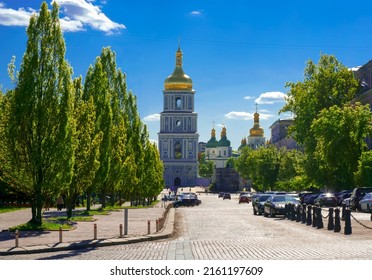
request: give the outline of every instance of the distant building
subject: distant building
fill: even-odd
[[[254,123],[253,127],[249,130],[249,134],[248,138],[244,138],[241,140],[241,144],[238,149],[238,151],[239,151],[246,146],[250,147],[252,149],[257,149],[260,147],[264,147],[266,144],[266,139],[264,136],[264,131],[262,127],[260,127],[259,118],[259,114],[256,108],[256,111],[254,115]]]
[[[271,131],[271,141],[270,139],[271,144],[272,144],[278,148],[285,147],[288,149],[298,149],[298,147],[296,142],[293,138],[291,134],[290,136],[288,132],[289,127],[293,124],[293,119],[279,119],[273,123],[270,127]]]
[[[205,155],[207,160],[210,160],[214,162],[214,166],[217,168],[222,168],[226,167],[226,163],[228,159],[232,156],[232,152],[231,143],[227,138],[227,136],[226,127],[222,127],[221,137],[219,141],[217,141],[215,134],[215,129],[213,128],[211,132],[211,136],[210,140],[206,143]]]
[[[206,149],[206,143],[204,142],[199,142],[198,145],[198,152],[200,153],[204,153]]]

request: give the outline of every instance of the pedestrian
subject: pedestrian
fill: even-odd
[[[63,197],[60,195],[57,199],[56,203],[57,205],[57,210],[60,211],[62,210],[64,203]]]

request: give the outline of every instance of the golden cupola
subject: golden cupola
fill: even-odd
[[[256,113],[254,115],[254,125],[250,130],[250,137],[262,137],[264,136],[264,132],[263,128],[260,127],[259,120],[259,112],[258,114],[256,110]]]
[[[192,81],[190,77],[184,73],[183,69],[182,68],[182,61],[183,55],[181,50],[179,46],[178,49],[176,53],[176,65],[175,69],[172,74],[165,79],[164,84],[164,89],[167,90],[188,90],[188,91],[192,90]]]

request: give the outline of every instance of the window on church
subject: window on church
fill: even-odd
[[[174,155],[175,159],[181,159],[182,157],[182,147],[180,142],[178,140],[176,143],[175,141],[174,150]]]
[[[177,109],[181,109],[182,105],[182,101],[181,98],[176,98],[176,107]]]

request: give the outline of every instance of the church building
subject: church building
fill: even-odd
[[[213,128],[211,132],[211,137],[209,141],[207,142],[206,147],[205,155],[207,160],[212,160],[214,163],[215,168],[222,168],[226,167],[227,160],[232,156],[232,151],[231,144],[227,137],[226,127],[222,127],[221,137],[219,141],[218,140],[217,142],[215,129]]]
[[[254,115],[254,124],[250,131],[249,137],[247,139],[245,138],[242,139],[241,144],[238,150],[240,151],[243,147],[248,146],[253,149],[257,149],[262,146],[266,146],[266,139],[264,136],[264,131],[262,127],[260,127],[259,118],[259,114],[256,108],[256,111]]]
[[[197,113],[194,112],[194,97],[195,91],[190,77],[184,73],[182,66],[183,62],[183,54],[179,46],[176,52],[176,65],[172,74],[166,78],[164,82],[163,99],[163,112],[160,113],[160,131],[158,134],[158,141],[160,157],[163,162],[164,168],[164,179],[166,187],[173,188],[195,186],[198,172],[198,143],[199,135],[197,132]]]

